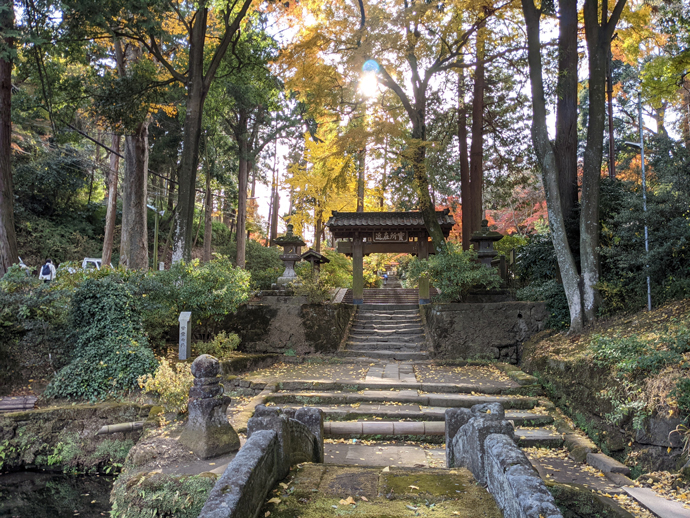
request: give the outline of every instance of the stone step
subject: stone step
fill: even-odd
[[[563,435],[555,431],[547,429],[521,428],[515,428],[515,440],[518,446],[523,447],[559,448],[563,446],[564,440]]]
[[[405,315],[390,313],[378,313],[376,314],[367,314],[357,315],[354,323],[374,324],[378,323],[382,324],[411,323],[421,325],[421,319],[418,314]]]
[[[322,406],[316,407],[322,409],[325,421],[333,421],[346,422],[350,421],[379,419],[388,421],[399,420],[430,421],[444,422],[446,407],[428,407],[417,405],[392,405],[360,404],[357,408],[347,405],[343,406],[337,405]],[[554,421],[551,416],[538,414],[523,410],[507,410],[505,414],[507,420],[513,421],[516,427],[534,427],[550,425]],[[301,407],[292,405],[280,405],[286,407],[297,408]]]
[[[418,323],[413,322],[407,323],[394,323],[386,322],[378,324],[370,322],[359,322],[355,321],[352,328],[353,332],[357,331],[370,332],[392,330],[400,331],[409,330],[418,330],[423,332],[423,327]]]
[[[355,326],[350,334],[352,337],[357,336],[365,338],[371,336],[406,335],[423,335],[424,331],[421,327],[404,324],[403,325],[402,329],[396,327],[392,327],[389,329],[383,329],[375,327],[361,329],[363,328]]]
[[[421,344],[425,343],[425,336],[422,334],[416,334],[412,335],[408,334],[376,334],[372,336],[356,335],[349,338],[348,343],[365,345],[366,344],[379,344],[383,343],[400,344]]]
[[[377,421],[368,421],[324,422],[324,434],[331,437],[346,438],[365,436],[378,436],[381,440],[398,436],[423,436],[432,437],[445,436],[445,421]],[[522,447],[561,448],[563,442],[562,435],[547,429],[540,430],[527,429],[517,426],[514,431],[517,444]]]
[[[348,391],[371,390],[387,391],[404,390],[420,390],[424,392],[455,394],[466,394],[475,393],[485,395],[518,395],[522,387],[514,387],[510,382],[485,382],[479,387],[475,384],[460,384],[433,382],[402,381],[379,378],[375,380],[344,382],[337,382],[317,380],[298,380],[282,381],[277,384],[278,390],[291,391]]]
[[[315,392],[291,392],[283,391],[270,394],[266,396],[266,400],[278,404],[300,403],[306,406],[319,405],[330,405],[364,403],[398,403],[451,408],[469,408],[475,404],[494,403],[500,403],[507,409],[530,409],[537,405],[537,399],[533,397],[454,394],[443,394],[437,393],[418,395],[416,391],[379,391],[370,390],[359,393]]]
[[[403,344],[387,342],[383,342],[378,344],[376,343],[361,344],[355,343],[348,344],[347,348],[344,352],[354,351],[370,353],[378,353],[382,351],[402,352],[409,353],[417,353],[428,352],[423,350],[422,344]]]
[[[391,361],[422,360],[425,360],[429,358],[428,352],[424,351],[400,351],[384,349],[379,350],[347,350],[339,352],[337,356],[353,358],[366,358],[372,360],[381,359]]]

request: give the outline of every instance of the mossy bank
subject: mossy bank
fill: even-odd
[[[23,412],[0,414],[0,472],[39,469],[77,473],[102,473],[109,474],[119,471],[129,451],[141,436],[141,430],[122,432],[105,435],[95,435],[102,426],[126,422],[145,421],[150,413],[151,406],[126,403],[105,403],[92,405],[70,405]]]

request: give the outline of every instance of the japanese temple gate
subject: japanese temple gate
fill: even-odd
[[[353,258],[353,304],[363,304],[363,257],[373,253],[405,253],[424,258],[435,253],[422,217],[421,212],[333,212],[326,225],[337,242],[337,251]],[[455,223],[448,209],[436,212],[439,224],[446,239]],[[428,280],[419,280],[419,304],[428,304],[430,300]]]

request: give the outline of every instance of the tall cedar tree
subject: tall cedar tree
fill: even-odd
[[[11,78],[13,62],[14,44],[14,8],[12,0],[0,0],[0,278],[14,264],[18,262],[18,253],[14,221],[14,195],[11,165]]]

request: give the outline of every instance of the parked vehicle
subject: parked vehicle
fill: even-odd
[[[81,267],[78,267],[74,261],[68,261],[61,263],[57,270],[61,271],[67,271],[70,273],[77,273],[78,271],[101,270],[102,266],[102,262],[101,258],[84,258],[81,264]],[[111,269],[113,264],[110,264]]]

